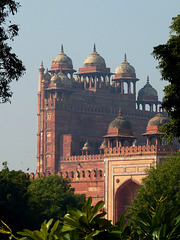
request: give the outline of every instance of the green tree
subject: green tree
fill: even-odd
[[[27,188],[30,183],[29,176],[24,173],[21,171],[10,171],[7,167],[0,172],[0,218],[8,224],[13,230],[14,231],[16,231],[25,227],[26,226],[30,227],[29,223],[28,200]]]
[[[180,138],[180,127],[179,129],[180,123],[180,86],[179,82],[180,76],[180,14],[176,17],[172,18],[172,23],[170,27],[171,31],[170,32],[170,37],[166,44],[164,44],[154,47],[153,55],[159,62],[158,68],[161,70],[162,80],[169,81],[169,85],[164,88],[164,94],[165,92],[164,101],[162,106],[167,112],[169,118],[173,120],[162,127],[162,129],[166,138],[169,142],[173,140],[173,138]]]
[[[13,41],[15,36],[19,35],[18,34],[19,29],[18,25],[14,24],[9,20],[8,19],[9,15],[15,15],[20,5],[19,3],[13,0],[1,0],[0,3],[0,103],[3,103],[9,101],[12,96],[12,92],[10,88],[10,83],[14,80],[18,81],[17,80],[22,76],[25,71],[25,67],[23,65],[21,60],[19,60],[15,53],[12,53],[12,49],[8,44],[9,39]]]
[[[31,181],[31,183],[28,188],[29,198],[29,205],[32,210],[33,211],[35,220],[40,224],[43,221],[47,219],[51,219],[52,218],[56,220],[62,217],[63,217],[67,210],[66,205],[70,205],[79,209],[82,207],[85,202],[85,195],[81,195],[77,194],[74,193],[74,188],[71,188],[70,184],[70,180],[66,179],[63,179],[63,178],[56,175],[50,175],[52,176],[45,177],[41,177],[37,179]]]
[[[168,209],[175,207],[180,208],[180,155],[179,151],[176,156],[167,158],[164,162],[164,163],[157,166],[157,168],[152,168],[152,169],[148,171],[148,176],[143,179],[142,184],[139,188],[138,190],[137,199],[134,199],[130,207],[130,213],[134,215],[139,214],[137,213],[142,213],[151,206],[154,208],[156,207],[156,200],[161,198],[162,197],[167,198],[164,202],[165,207]]]
[[[167,208],[164,203],[165,203],[165,198],[161,197],[161,198],[156,200],[156,204],[155,208],[150,205],[148,205],[150,206],[144,210],[146,211],[140,212],[131,218],[129,225],[131,226],[131,238],[129,239],[158,240],[175,240],[180,239],[180,211],[178,207],[174,206],[171,208]]]

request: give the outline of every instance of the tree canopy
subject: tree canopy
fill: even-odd
[[[41,177],[37,179],[30,180],[28,175],[21,171],[10,171],[7,167],[0,172],[0,218],[15,232],[24,228],[38,228],[42,222],[47,219],[53,218],[56,220],[65,215],[66,211],[66,206],[69,205],[78,209],[82,207],[85,202],[85,195],[79,195],[74,193],[74,189],[70,185],[70,180],[54,175],[47,177]],[[1,240],[1,234],[0,237]]]
[[[21,60],[19,60],[16,54],[12,52],[12,47],[9,46],[9,40],[14,40],[14,37],[18,35],[19,27],[18,25],[11,22],[8,18],[10,15],[14,15],[18,12],[17,11],[20,6],[19,2],[17,2],[13,0],[1,0],[0,3],[0,103],[3,103],[9,101],[12,96],[12,92],[10,87],[10,83],[14,80],[18,80],[24,73],[25,72],[25,68]]]
[[[29,226],[28,221],[28,197],[27,190],[28,186],[30,183],[29,176],[24,173],[21,171],[10,171],[7,167],[0,172],[0,218],[4,221],[15,230],[17,230],[26,226]]]
[[[172,23],[170,27],[171,31],[170,32],[170,37],[166,44],[164,44],[154,47],[153,55],[159,62],[158,68],[161,70],[162,80],[170,81],[168,85],[164,88],[164,101],[162,107],[167,111],[169,119],[173,120],[165,124],[162,129],[165,134],[165,136],[169,143],[174,138],[180,138],[180,127],[179,129],[180,123],[180,83],[179,85],[180,77],[180,14],[176,17],[172,18]]]
[[[41,177],[32,181],[28,188],[29,198],[29,204],[34,214],[34,218],[35,216],[37,220],[40,223],[45,220],[52,218],[56,220],[60,218],[65,214],[67,210],[66,206],[69,205],[78,209],[82,209],[81,208],[85,202],[85,195],[82,195],[74,194],[74,188],[71,188],[70,184],[70,180],[62,178],[62,177],[55,175],[50,175],[52,176],[45,177]]]
[[[143,179],[143,183],[139,188],[137,197],[138,198],[133,200],[131,205],[130,208],[130,213],[135,215],[141,212],[142,213],[148,209],[150,205],[151,206],[155,208],[158,199],[161,199],[163,196],[165,207],[169,209],[174,207],[175,206],[180,209],[180,173],[179,175],[180,169],[180,153],[178,152],[176,156],[168,158],[164,160],[165,162],[157,166],[157,168],[152,168],[152,169],[148,171],[148,176]]]

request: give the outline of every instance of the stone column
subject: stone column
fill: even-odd
[[[122,80],[121,82],[121,94],[125,93],[124,92],[124,84]]]
[[[136,82],[134,82],[133,85],[133,94],[136,94]]]
[[[151,141],[149,136],[147,136],[147,144],[148,146],[151,145]]]
[[[97,79],[99,79],[99,88],[101,88],[101,76]]]
[[[95,84],[94,82],[94,88],[97,89],[97,76],[95,76],[94,80]]]
[[[131,94],[131,82],[128,82],[128,94]]]
[[[92,86],[92,80],[90,75],[89,80],[89,88],[93,87]]]

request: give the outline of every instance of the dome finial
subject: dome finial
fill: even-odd
[[[43,67],[43,61],[41,61],[41,67]]]
[[[94,45],[93,52],[96,52],[96,46],[94,42]]]
[[[149,84],[149,74],[147,77],[147,84]]]
[[[126,52],[124,56],[124,61],[127,61]]]
[[[61,44],[61,53],[64,53],[63,44]]]

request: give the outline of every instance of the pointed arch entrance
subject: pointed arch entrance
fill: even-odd
[[[115,201],[114,218],[115,222],[117,222],[121,214],[122,214],[126,213],[126,209],[125,211],[126,206],[130,205],[131,200],[137,196],[137,190],[140,184],[133,180],[134,179],[130,179],[126,181],[117,189],[115,196]]]

